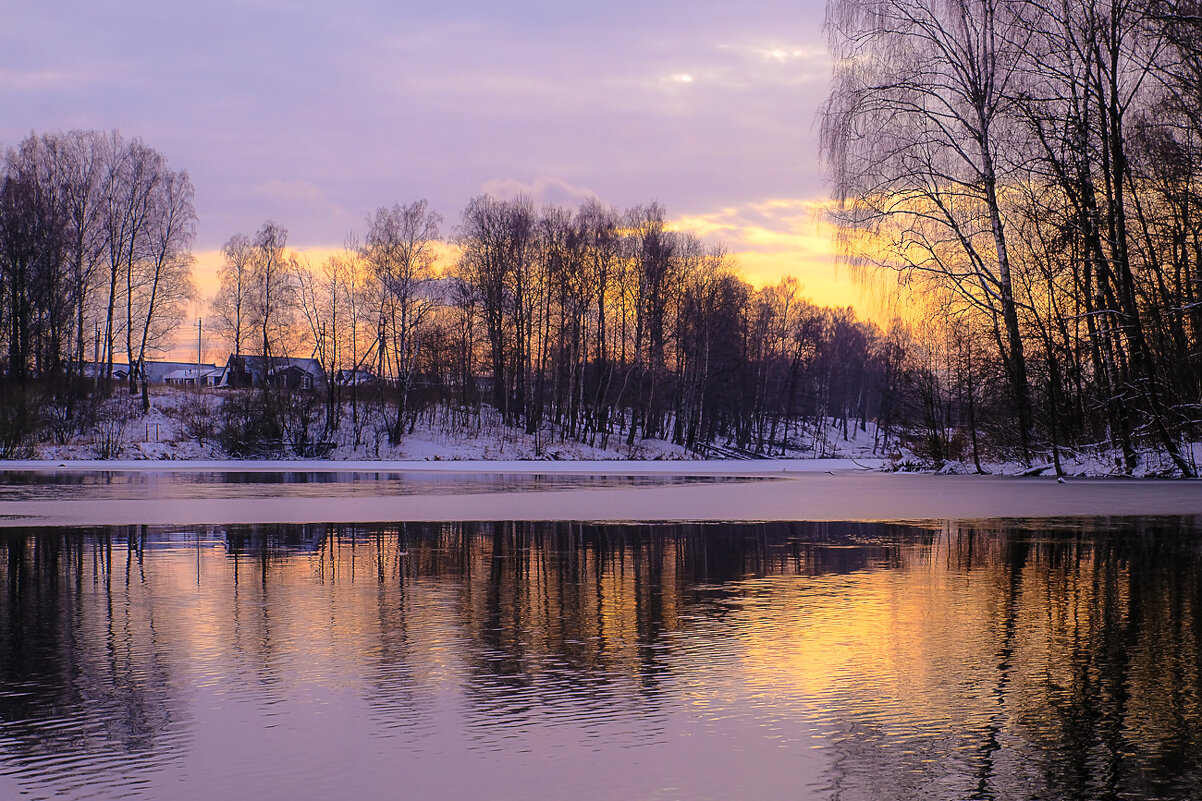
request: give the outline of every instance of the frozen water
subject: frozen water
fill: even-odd
[[[369,481],[352,494],[330,492],[329,482],[282,489],[279,481],[248,485],[243,481],[226,493],[207,484],[203,493],[186,489],[190,472],[281,472],[280,462],[192,463],[76,463],[60,468],[48,463],[7,463],[8,471],[31,470],[52,483],[57,470],[71,476],[86,468],[156,474],[162,482],[180,482],[169,497],[98,498],[65,481],[53,500],[6,500],[0,507],[0,525],[78,525],[490,520],[693,521],[822,520],[925,520],[1146,515],[1202,515],[1202,482],[1173,480],[1071,479],[1061,484],[1055,478],[892,474],[860,469],[851,460],[727,462],[423,462],[417,463],[287,462],[288,472],[353,474],[357,471],[419,477],[441,476],[436,493],[401,491],[384,481],[375,493]],[[555,482],[547,488],[516,486],[506,476],[580,477],[575,482]],[[677,477],[740,478],[757,480],[695,482],[668,480]],[[639,476],[659,476],[664,481],[613,480]]]

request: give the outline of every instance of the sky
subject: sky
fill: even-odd
[[[196,188],[198,261],[206,288],[221,244],[237,231],[251,234],[269,217],[288,228],[291,247],[317,250],[339,247],[374,208],[424,198],[446,219],[442,232],[450,236],[468,199],[483,192],[575,206],[589,195],[620,208],[658,200],[676,224],[727,245],[754,284],[773,283],[786,273],[796,275],[815,302],[868,308],[857,283],[836,269],[818,211],[827,192],[819,162],[817,112],[826,94],[830,68],[822,31],[824,0],[639,0],[578,1],[447,0],[443,2],[215,0],[202,3],[0,0],[0,145],[12,147],[32,131],[115,128],[161,151],[175,169],[187,169]]]

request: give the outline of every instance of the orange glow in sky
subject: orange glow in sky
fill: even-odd
[[[818,306],[853,307],[861,318],[880,322],[888,318],[880,298],[881,286],[867,286],[837,264],[834,239],[830,225],[823,217],[824,199],[773,199],[741,208],[725,208],[709,214],[678,217],[672,221],[672,228],[696,234],[709,244],[721,243],[736,260],[746,280],[757,288],[778,283],[785,276],[795,276],[802,285],[802,294]],[[196,252],[195,276],[198,293],[205,303],[196,307],[193,315],[202,314],[219,287],[218,271],[222,262],[220,250]],[[346,251],[337,247],[304,247],[294,251],[298,258],[317,264]],[[440,255],[440,264],[447,265],[454,259],[455,247],[447,244]]]

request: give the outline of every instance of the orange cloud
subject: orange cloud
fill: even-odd
[[[739,262],[748,281],[758,287],[775,284],[788,275],[796,277],[803,286],[803,293],[818,305],[839,307],[852,306],[860,317],[883,323],[893,316],[886,303],[889,288],[884,281],[859,280],[838,264],[834,229],[825,216],[827,200],[776,198],[741,207],[728,207],[711,213],[675,218],[673,228],[691,232],[712,243],[722,243]]]
[[[725,207],[710,213],[677,217],[670,224],[673,229],[690,232],[713,244],[722,243],[737,260],[747,281],[758,287],[775,284],[787,276],[793,276],[802,284],[803,294],[816,304],[837,307],[853,307],[859,316],[884,325],[896,314],[887,301],[892,288],[888,279],[860,280],[838,264],[834,231],[824,214],[828,200],[774,198],[753,204]],[[218,249],[196,252],[194,273],[198,299],[190,313],[192,321],[209,313],[209,303],[217,292],[222,255]],[[342,247],[305,247],[289,251],[299,259],[318,266],[330,256],[345,253]],[[437,249],[439,270],[449,265],[458,257],[458,247],[450,243],[439,243]]]

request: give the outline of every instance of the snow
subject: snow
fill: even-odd
[[[108,401],[112,411],[124,409],[129,416],[118,438],[117,459],[99,459],[106,443],[100,429],[76,436],[64,443],[37,443],[31,460],[0,462],[0,468],[42,470],[64,465],[87,470],[208,470],[329,472],[418,470],[452,472],[546,472],[548,463],[568,464],[557,471],[579,474],[612,474],[607,465],[618,461],[621,475],[672,474],[701,476],[782,474],[867,469],[949,475],[977,474],[976,465],[962,461],[930,464],[903,448],[889,455],[874,451],[875,429],[871,422],[865,431],[848,425],[846,437],[835,419],[806,432],[801,449],[780,460],[701,460],[697,453],[660,439],[638,439],[628,446],[623,435],[612,434],[605,446],[579,442],[545,426],[537,437],[503,423],[495,411],[485,410],[466,427],[424,414],[398,445],[389,445],[379,425],[360,424],[357,444],[348,408],[327,459],[311,460],[289,457],[272,460],[230,460],[210,435],[202,444],[194,434],[197,418],[215,423],[222,394],[156,386],[151,393],[152,408],[143,416],[133,399],[117,396]],[[1103,447],[1079,453],[1062,450],[1061,465],[1066,476],[1118,476],[1123,473]],[[1053,475],[1051,460],[1031,466],[1014,461],[982,461],[982,471],[991,475]],[[1142,453],[1134,477],[1174,476],[1174,465],[1162,453]],[[1202,459],[1198,446],[1186,456],[1193,464]]]
[[[582,460],[562,461],[530,460],[442,460],[420,461],[394,460],[158,460],[16,460],[0,462],[0,469],[18,471],[59,472],[95,471],[124,472],[145,472],[156,471],[177,472],[368,473],[517,474],[615,476],[654,475],[708,477],[774,477],[801,473],[873,470],[880,469],[886,462],[880,459],[697,460],[687,461]]]
[[[503,423],[496,411],[486,408],[466,426],[423,415],[397,446],[388,444],[379,424],[362,424],[357,446],[349,409],[344,410],[343,421],[334,435],[329,461],[521,461],[696,460],[699,455],[666,440],[638,438],[628,446],[624,435],[613,433],[604,447],[567,438],[548,425],[536,436]],[[211,436],[202,444],[189,430],[189,419],[199,416],[215,422],[222,394],[156,386],[151,393],[151,409],[145,415],[132,411],[135,404],[127,398],[115,397],[109,402],[111,416],[123,410],[131,417],[124,425],[118,459],[147,461],[175,460],[210,461],[228,458]],[[863,431],[849,425],[847,438],[833,420],[819,429],[808,431],[803,450],[791,455],[880,460],[873,452],[873,430]],[[50,462],[95,460],[102,454],[102,438],[97,430],[76,436],[64,444],[37,443],[34,458]],[[280,460],[292,463],[299,459],[284,457]]]

